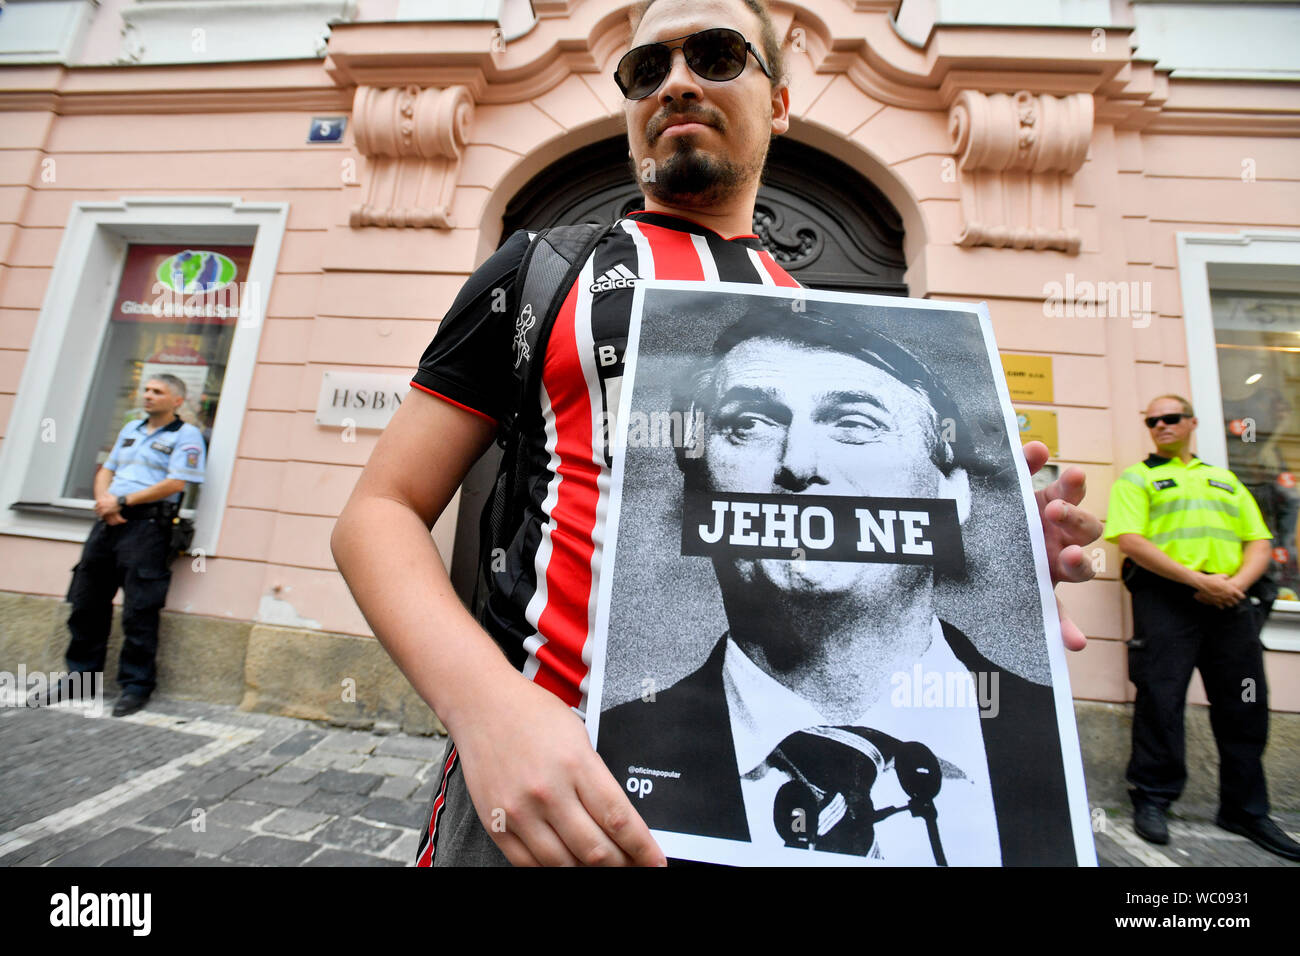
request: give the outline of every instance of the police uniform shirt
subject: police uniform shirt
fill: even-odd
[[[777,848],[785,845],[772,820],[777,791],[790,777],[769,763],[769,754],[791,733],[812,727],[846,724],[877,730],[903,741],[917,740],[929,746],[939,759],[944,780],[935,801],[939,834],[949,866],[1001,866],[1001,849],[977,695],[970,671],[952,654],[937,617],[931,620],[931,643],[914,668],[896,677],[858,720],[828,721],[813,705],[759,669],[728,636],[723,669],[723,680],[750,838],[754,845]],[[933,866],[936,862],[924,821],[904,811],[876,824],[872,858],[896,865]],[[919,694],[899,695],[899,676],[912,676],[938,674],[946,688],[963,687],[940,704],[923,705]],[[871,789],[870,798],[877,809],[907,804],[908,799],[890,761]]]
[[[122,428],[110,454],[103,467],[115,473],[108,490],[114,497],[125,495],[151,487],[166,479],[178,479],[188,482],[203,483],[206,451],[202,435],[198,428],[177,418],[167,425],[150,432],[147,417],[129,423]],[[180,501],[182,494],[178,491],[164,500]]]
[[[1273,539],[1253,497],[1231,471],[1207,464],[1194,456],[1186,465],[1179,458],[1169,459],[1153,454],[1144,461],[1125,470],[1112,488],[1104,536],[1109,542],[1124,534],[1137,534],[1151,542],[1173,560],[1193,570],[1211,574],[1234,574],[1241,566],[1244,542]]]

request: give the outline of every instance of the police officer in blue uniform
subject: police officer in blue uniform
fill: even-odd
[[[73,609],[68,622],[72,637],[65,658],[71,672],[103,672],[111,622],[113,598],[120,586],[124,593],[122,620],[124,642],[119,661],[118,680],[122,693],[112,713],[121,717],[143,708],[155,686],[159,616],[170,584],[172,518],[178,513],[186,482],[203,482],[206,451],[201,431],[175,414],[187,395],[183,380],[166,374],[149,379],[142,388],[145,417],[123,426],[109,456],[94,477],[95,510],[98,515],[73,576],[67,598]]]

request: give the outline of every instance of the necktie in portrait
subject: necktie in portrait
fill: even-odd
[[[908,813],[925,832],[935,865],[947,866],[939,834],[938,813],[934,802],[944,782],[939,760],[927,746],[916,741],[905,742],[870,728],[851,726],[817,726],[788,735],[771,753],[767,763],[790,778],[777,789],[772,810],[773,825],[788,847],[889,859],[889,847],[878,844],[877,825],[900,814]],[[877,783],[892,774],[905,799],[877,809],[872,792]],[[895,861],[917,864],[928,861],[917,860]]]

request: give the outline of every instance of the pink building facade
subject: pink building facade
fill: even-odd
[[[611,0],[536,0],[532,3],[267,3],[256,16],[221,3],[11,3],[0,18],[0,574],[5,656],[56,668],[63,648],[59,603],[90,523],[89,502],[76,491],[101,454],[94,410],[124,402],[145,364],[191,349],[208,393],[196,413],[210,432],[209,474],[196,503],[196,555],[176,563],[165,617],[162,690],[308,716],[433,726],[375,642],[330,558],[329,535],[383,422],[330,413],[330,389],[382,391],[407,378],[463,281],[512,228],[623,203],[633,176],[592,179],[623,134],[621,100],[609,74],[628,41],[627,4]],[[1216,22],[1205,4],[1066,2],[1042,4],[1032,18],[999,5],[927,0],[818,0],[773,4],[791,75],[789,151],[760,231],[783,263],[846,289],[863,273],[912,297],[987,302],[1009,371],[1049,368],[1047,387],[1017,400],[1026,428],[1049,437],[1056,466],[1079,465],[1088,473],[1088,508],[1102,516],[1115,476],[1151,451],[1139,414],[1151,397],[1171,390],[1191,397],[1200,414],[1200,454],[1276,487],[1280,557],[1295,579],[1295,484],[1287,463],[1300,467],[1300,192],[1300,66],[1279,47],[1300,21],[1280,4],[1258,3]],[[201,336],[183,323],[144,330],[110,308],[136,246],[244,250],[235,311]],[[1098,579],[1059,592],[1091,642],[1068,661],[1080,712],[1131,701],[1123,643],[1131,628],[1117,550],[1099,541],[1092,553]],[[1300,600],[1282,602],[1265,637],[1273,710],[1300,712]],[[473,535],[466,511],[445,516],[433,534],[448,563]],[[883,224],[868,242],[853,223]],[[807,263],[810,246],[836,259]]]

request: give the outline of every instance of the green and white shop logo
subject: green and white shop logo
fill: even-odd
[[[186,294],[218,291],[234,281],[237,269],[234,262],[226,256],[212,251],[196,250],[185,250],[166,259],[158,267],[157,278],[163,286],[176,292]]]

